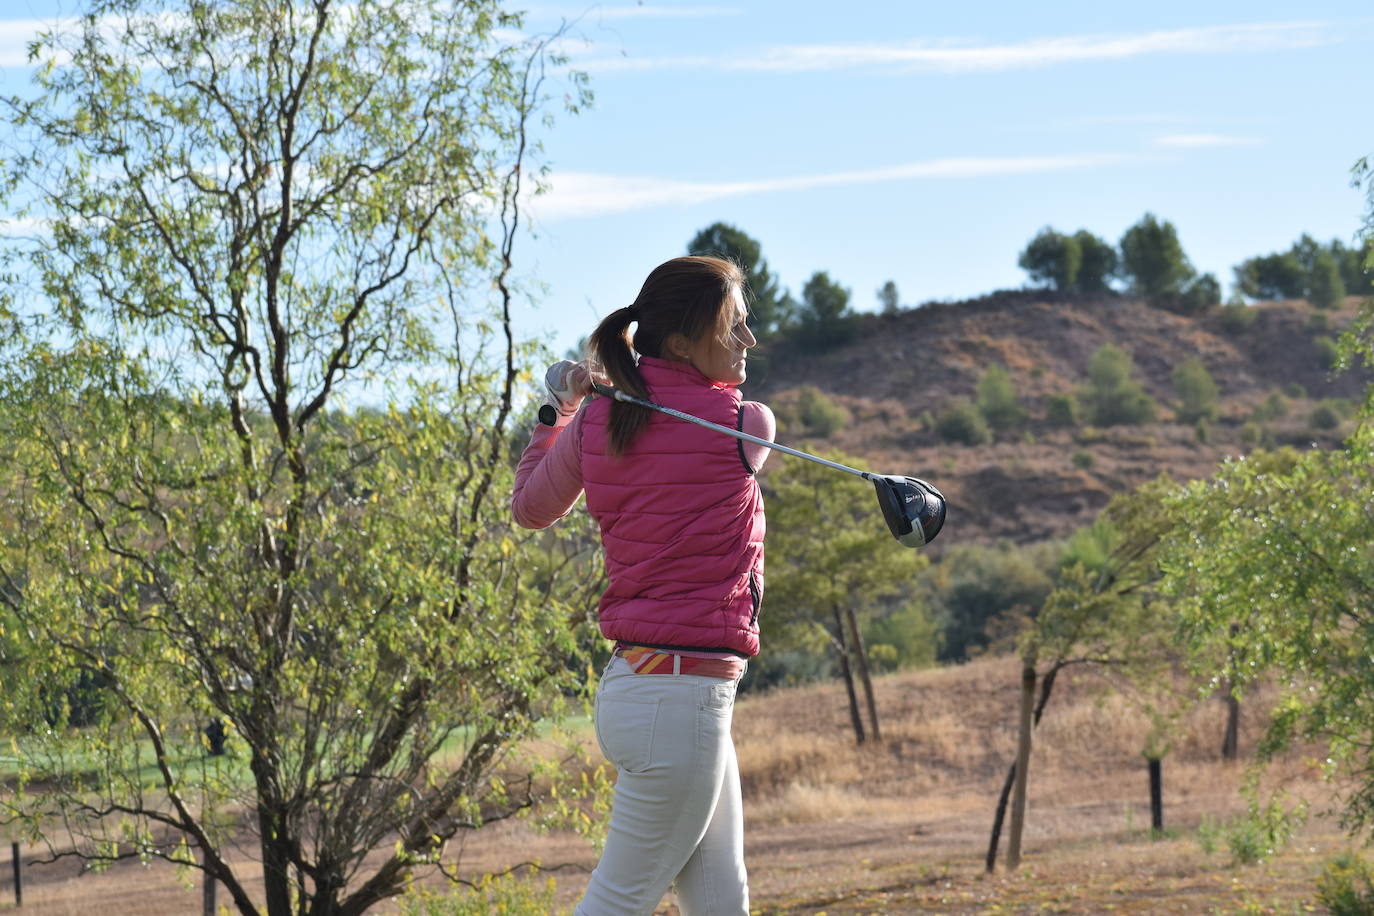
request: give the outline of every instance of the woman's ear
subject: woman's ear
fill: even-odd
[[[679,361],[686,361],[690,359],[690,344],[685,336],[679,332],[671,332],[664,341],[663,348],[668,358]]]

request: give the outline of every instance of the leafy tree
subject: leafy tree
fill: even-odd
[[[1218,389],[1210,373],[1202,362],[1195,358],[1190,358],[1175,368],[1172,375],[1173,385],[1179,401],[1175,412],[1180,423],[1194,424],[1201,420],[1214,420],[1218,412]]]
[[[1071,666],[1090,665],[1110,676],[1114,686],[1130,692],[1151,717],[1152,729],[1142,737],[1142,751],[1156,763],[1166,749],[1173,724],[1194,693],[1177,694],[1169,690],[1167,672],[1174,655],[1172,618],[1155,594],[1154,584],[1158,579],[1156,552],[1163,539],[1179,525],[1179,516],[1166,509],[1162,498],[1174,488],[1167,478],[1160,478],[1131,493],[1116,497],[1090,527],[1074,535],[1062,553],[1054,587],[1022,630],[1017,647],[1022,660],[1018,755],[1003,783],[985,865],[990,872],[994,868],[1001,827],[1009,800],[1013,804],[1007,863],[1012,870],[1018,866],[1033,732],[1044,714],[1058,673]]]
[[[1359,246],[1348,247],[1335,238],[1326,246],[1304,233],[1287,251],[1248,259],[1234,268],[1238,290],[1252,299],[1307,299],[1323,309],[1339,303],[1347,292],[1359,294],[1369,292],[1374,274],[1370,273],[1367,261],[1374,244],[1368,241]]]
[[[417,868],[440,862],[449,838],[532,806],[545,775],[510,756],[535,723],[582,687],[568,615],[589,584],[586,519],[534,542],[512,528],[506,504],[510,423],[532,351],[513,336],[509,282],[530,119],[543,101],[543,46],[507,43],[521,22],[495,4],[389,0],[340,7],[265,1],[192,4],[170,16],[157,4],[95,0],[77,21],[37,42],[36,98],[10,102],[10,125],[23,139],[3,175],[19,212],[49,227],[41,238],[5,242],[5,261],[29,291],[25,314],[0,341],[0,442],[7,448],[0,543],[1,730],[23,747],[20,786],[0,799],[0,819],[35,837],[59,823],[91,863],[155,856],[205,870],[242,914],[358,914],[403,891]],[[76,678],[103,684],[104,701],[85,728],[35,728],[49,704],[44,687]],[[226,731],[225,754],[205,757],[203,729],[213,721]],[[256,866],[241,862],[242,828],[254,833]],[[384,409],[346,410],[348,395],[386,401]],[[261,869],[262,892],[249,893],[248,868]]]
[[[1369,594],[1374,594],[1374,570],[1368,550],[1356,549],[1374,537],[1374,516],[1369,512],[1368,495],[1374,487],[1374,438],[1366,421],[1342,450],[1252,454],[1246,461],[1225,463],[1213,479],[1192,483],[1171,498],[1170,509],[1190,521],[1169,541],[1163,555],[1164,589],[1179,606],[1188,638],[1199,642],[1229,632],[1233,652],[1218,658],[1208,654],[1198,666],[1203,675],[1244,679],[1266,669],[1276,669],[1291,688],[1278,703],[1261,752],[1262,760],[1298,741],[1327,741],[1330,773],[1353,786],[1345,798],[1345,821],[1352,830],[1367,831],[1374,822],[1374,784],[1368,750],[1374,743],[1374,655],[1374,626],[1367,612]]]
[[[1055,566],[1054,548],[1047,545],[1024,547],[1005,542],[994,545],[963,544],[951,545],[938,563],[921,575],[920,589],[941,632],[940,660],[945,661],[962,661],[988,648],[994,640],[993,630],[1014,630],[1016,620],[1034,615],[1053,586],[1052,572]]]
[[[1213,274],[1206,273],[1196,277],[1187,285],[1178,301],[1178,309],[1182,314],[1197,315],[1221,303],[1221,291],[1219,283]]]
[[[1303,298],[1306,287],[1305,271],[1292,251],[1283,253],[1277,253],[1248,259],[1234,268],[1236,286],[1245,296],[1259,300]]]
[[[1086,230],[1079,230],[1073,237],[1081,253],[1080,265],[1076,285],[1078,292],[1091,295],[1104,294],[1111,291],[1110,282],[1118,273],[1120,261],[1116,247]]]
[[[768,337],[787,327],[792,319],[793,302],[781,288],[776,277],[771,272],[761,253],[761,244],[739,228],[723,222],[717,222],[700,230],[687,245],[687,253],[694,255],[718,255],[733,261],[745,270],[751,294],[752,330],[759,339]]]
[[[1152,420],[1155,412],[1154,402],[1133,376],[1134,368],[1132,359],[1128,353],[1110,344],[1105,344],[1090,357],[1087,383],[1078,390],[1077,399],[1087,422],[1099,426],[1140,424]]]
[[[1197,667],[1204,676],[1245,679],[1264,669],[1279,671],[1290,690],[1278,701],[1260,754],[1262,761],[1302,740],[1326,742],[1328,774],[1344,783],[1344,825],[1353,832],[1368,834],[1374,823],[1374,651],[1374,621],[1368,611],[1374,588],[1374,559],[1362,546],[1374,539],[1374,518],[1368,498],[1374,485],[1374,386],[1369,386],[1355,431],[1340,449],[1256,453],[1244,462],[1226,462],[1212,480],[1196,481],[1172,495],[1168,510],[1189,521],[1161,546],[1162,590],[1178,604],[1185,637],[1202,644],[1218,632],[1230,633],[1231,651],[1219,659],[1203,654]],[[1366,300],[1340,343],[1341,363],[1374,366],[1374,301]],[[1366,157],[1352,167],[1353,181],[1367,192],[1366,238],[1374,241],[1374,164]]]
[[[1138,222],[1127,229],[1120,242],[1122,267],[1133,292],[1155,305],[1164,305],[1174,301],[1182,294],[1195,273],[1178,239],[1177,231],[1171,222],[1158,220],[1152,213],[1146,213]]]
[[[900,310],[900,302],[898,290],[894,281],[888,280],[877,290],[877,297],[881,306],[881,312],[885,315],[894,315]]]
[[[796,316],[796,325],[799,338],[804,345],[814,349],[824,349],[841,344],[851,339],[855,331],[854,316],[850,308],[850,290],[831,280],[827,272],[819,271],[812,275],[803,288],[801,303]]]
[[[1033,281],[1045,284],[1058,291],[1069,291],[1076,288],[1083,259],[1083,252],[1078,239],[1074,236],[1065,235],[1047,226],[1034,236],[1019,256],[1018,265],[1029,273]]]
[[[765,478],[769,509],[767,606],[761,618],[769,644],[787,647],[812,644],[818,632],[835,652],[848,691],[852,724],[857,742],[866,740],[854,677],[856,668],[864,689],[872,737],[881,736],[859,615],[892,601],[904,604],[904,587],[928,564],[925,555],[895,545],[867,485],[808,462],[789,462],[769,470]],[[845,464],[855,460],[837,452],[823,455]]]
[[[1374,268],[1370,260],[1374,255],[1374,241],[1366,241],[1361,245],[1347,247],[1338,239],[1331,242],[1330,251],[1339,268],[1343,285],[1348,293],[1354,295],[1367,295],[1374,291]]]
[[[1322,251],[1315,256],[1309,277],[1308,290],[1309,301],[1316,308],[1325,310],[1339,307],[1344,302],[1346,291],[1338,263],[1329,252]]]
[[[980,377],[977,384],[976,407],[992,429],[1003,431],[1012,429],[1025,420],[1026,412],[1019,400],[1007,369],[999,364],[993,364],[988,367]]]

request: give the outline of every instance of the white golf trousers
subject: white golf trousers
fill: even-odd
[[[749,916],[747,878],[743,858],[743,817],[738,768],[730,731],[737,681],[696,675],[635,674],[625,659],[613,656],[602,676],[596,699],[595,722],[600,749],[618,769],[607,843],[575,916],[650,916],[672,884],[682,916]]]

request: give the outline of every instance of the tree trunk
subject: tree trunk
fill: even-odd
[[[292,905],[288,870],[290,863],[284,847],[284,832],[276,819],[271,816],[260,800],[259,811],[260,847],[262,855],[262,871],[264,882],[264,909],[268,916],[292,916]]]
[[[1000,794],[985,860],[987,873],[995,869],[998,848],[1007,805],[1013,786],[1017,769],[1014,761],[1009,769]],[[1058,672],[1064,663],[1058,663],[1041,678],[1040,697],[1036,705],[1031,726],[1038,727],[1051,694]]]
[[[1236,684],[1233,679],[1227,678],[1225,700],[1227,711],[1227,721],[1221,751],[1223,760],[1235,760],[1238,755],[1238,733],[1240,709],[1240,704],[1235,692]],[[1239,630],[1238,624],[1232,623],[1230,629],[1231,637],[1235,637]],[[1232,653],[1232,668],[1234,671],[1235,652],[1233,648]]]
[[[11,846],[15,904],[15,908],[22,908],[23,902],[22,884],[23,880],[20,843],[12,841]]]
[[[841,611],[838,606],[833,606],[833,613],[836,625],[837,643],[839,654],[842,674],[847,690],[851,720],[857,743],[862,744],[866,739],[849,661],[849,653]]]
[[[1017,770],[1015,761],[1009,768],[1000,793],[985,860],[985,869],[987,873],[992,873],[995,869],[999,841],[1008,802],[1014,783]]]
[[[1162,834],[1163,828],[1162,771],[1162,759],[1156,758],[1148,758],[1152,831],[1156,837]]]
[[[1232,691],[1234,686],[1228,682],[1227,694],[1225,698],[1227,713],[1227,722],[1221,752],[1223,760],[1235,760],[1238,756],[1238,734],[1240,711],[1240,703]]]
[[[853,610],[846,608],[846,615],[848,620],[853,650],[857,660],[860,677],[863,685],[868,710],[872,736],[875,741],[881,741],[880,727],[865,646],[858,624],[857,617]]]
[[[1037,674],[1033,657],[1023,662],[1021,698],[1018,725],[1018,745],[1007,861],[1007,869],[1014,870],[1019,867],[1021,856],[1021,845],[1024,823],[1029,763],[1031,748],[1032,715]]]

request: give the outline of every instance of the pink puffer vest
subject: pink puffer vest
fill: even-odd
[[[601,630],[606,638],[649,646],[729,650],[752,657],[759,652],[758,613],[764,587],[764,509],[758,482],[746,467],[736,440],[657,413],[622,457],[609,456],[607,429],[611,401],[597,397],[584,408],[581,462],[587,507],[600,526],[610,584],[599,604]],[[738,427],[741,396],[736,389],[717,387],[688,364],[642,356],[639,369],[654,401],[725,426]]]

